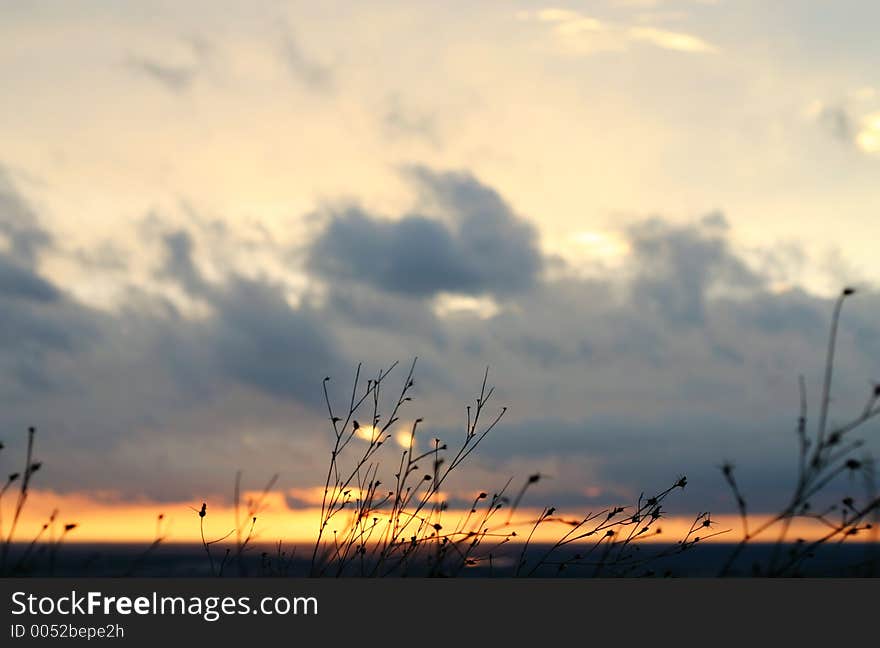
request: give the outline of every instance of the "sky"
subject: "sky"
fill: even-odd
[[[755,512],[778,508],[794,477],[799,373],[806,379],[812,418],[817,408],[832,300],[846,284],[859,288],[842,316],[831,420],[841,423],[858,413],[880,372],[880,269],[876,262],[880,159],[880,80],[877,76],[879,6],[858,1],[616,0],[546,3],[515,1],[416,3],[2,1],[0,5],[0,364],[0,469],[16,470],[28,425],[38,427],[37,456],[45,465],[35,486],[48,495],[117,507],[229,498],[236,469],[256,489],[275,471],[287,506],[294,508],[323,480],[332,437],[320,391],[326,375],[334,402],[344,401],[358,362],[369,375],[400,360],[394,382],[417,355],[414,399],[401,414],[401,427],[423,417],[424,443],[459,436],[486,367],[506,415],[454,485],[451,497],[540,473],[530,504],[576,508],[624,503],[688,475],[690,487],[678,500],[679,512],[736,511],[717,466],[734,461]],[[868,425],[862,435],[876,452],[880,428]]]

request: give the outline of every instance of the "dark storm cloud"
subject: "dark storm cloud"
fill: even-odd
[[[315,272],[329,279],[366,283],[386,291],[414,297],[431,297],[441,292],[477,295],[482,294],[509,295],[524,292],[536,284],[542,264],[534,228],[516,216],[497,193],[466,173],[437,173],[418,166],[410,171],[427,198],[444,211],[446,219],[431,218],[420,214],[410,214],[396,220],[386,220],[355,207],[332,214],[326,226],[309,251],[309,266]]]

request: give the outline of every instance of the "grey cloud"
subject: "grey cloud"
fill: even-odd
[[[206,291],[207,285],[196,268],[192,257],[193,251],[193,241],[191,235],[185,231],[179,230],[164,235],[163,240],[166,256],[164,265],[159,276],[165,276],[180,282],[187,292],[194,295],[202,295]]]
[[[305,52],[292,32],[288,30],[283,36],[282,43],[282,53],[284,61],[293,77],[310,89],[319,92],[327,92],[332,90],[334,77],[332,68],[315,60]]]
[[[324,325],[321,314],[312,312],[306,306],[295,310],[288,306],[279,287],[235,277],[213,300],[217,315],[209,334],[221,367],[237,379],[267,393],[281,397],[295,397],[301,402],[312,404],[319,402],[320,374],[336,372],[341,364],[336,356],[333,339]]]
[[[365,281],[389,291],[417,296],[430,296],[442,290],[467,290],[473,280],[459,258],[453,236],[441,223],[419,216],[408,216],[396,222],[380,220],[358,209],[352,208],[343,213],[335,215],[326,229],[315,243],[310,254],[310,265],[314,270],[331,278],[355,281]]]
[[[688,325],[700,324],[704,321],[707,289],[719,280],[734,288],[757,288],[763,281],[738,258],[732,254],[723,233],[727,224],[720,215],[715,214],[703,219],[700,227],[686,226],[675,226],[656,218],[630,227],[629,237],[640,273],[632,287],[634,299],[644,307],[655,309],[666,319],[677,324]]]
[[[158,83],[171,92],[180,93],[190,89],[197,76],[197,70],[194,66],[176,65],[161,62],[149,58],[137,56],[130,56],[126,62],[128,67],[139,74]]]
[[[245,386],[275,402],[317,404],[322,374],[344,384],[356,359],[374,367],[419,354],[416,401],[403,416],[425,415],[431,437],[454,438],[458,432],[447,423],[468,397],[485,364],[491,364],[498,403],[510,406],[509,417],[475,461],[473,479],[489,489],[513,465],[556,472],[532,497],[557,506],[624,503],[634,489],[660,489],[679,473],[687,474],[695,488],[680,500],[681,509],[710,507],[720,513],[733,507],[716,469],[727,458],[740,464],[755,508],[774,506],[792,466],[791,426],[797,409],[796,376],[803,371],[814,386],[820,371],[829,302],[804,293],[771,296],[729,248],[727,226],[718,214],[689,225],[675,225],[656,219],[630,229],[635,251],[632,286],[611,278],[542,281],[535,289],[508,296],[514,306],[489,319],[435,317],[427,303],[373,282],[332,282],[323,304],[290,308],[279,286],[232,275],[219,282],[205,282],[192,259],[197,249],[192,236],[182,231],[164,235],[166,254],[163,274],[211,306],[212,315],[198,323],[165,315],[142,321],[139,338],[157,337],[132,357],[132,370],[141,363],[158,365],[181,393],[173,406],[184,412],[195,395],[211,415],[237,386]],[[878,335],[871,314],[880,313],[880,299],[868,293],[842,329],[839,380],[835,385],[835,417],[846,411],[880,361],[865,343]],[[634,289],[653,273],[653,300],[679,289],[692,291],[678,301],[696,310],[701,317],[684,317],[679,308],[668,312]],[[346,230],[361,246],[394,239],[364,214],[365,230]],[[454,216],[474,208],[456,191],[427,195]],[[582,486],[576,465],[588,466],[603,490],[599,495],[583,495],[571,489]],[[735,299],[709,293],[718,282],[749,287],[750,292]],[[699,270],[707,279],[681,288],[681,272]],[[296,484],[310,485],[319,471],[309,469]],[[160,393],[149,396],[149,402],[168,403],[172,397]],[[238,443],[228,430],[224,442],[234,449]],[[152,424],[160,438],[167,419]],[[271,415],[251,413],[258,421]],[[193,431],[192,444],[203,437]]]
[[[697,489],[681,510],[732,510],[716,466],[726,459],[737,461],[756,507],[773,505],[794,465],[798,373],[805,374],[812,404],[819,388],[831,301],[804,292],[770,293],[763,273],[749,271],[730,244],[730,230],[719,213],[685,225],[654,219],[630,228],[632,254],[627,272],[590,279],[537,277],[543,264],[531,228],[515,217],[499,195],[466,174],[441,174],[417,168],[409,171],[423,189],[421,214],[387,222],[357,209],[333,214],[310,250],[309,265],[327,281],[319,301],[306,293],[296,307],[288,303],[283,286],[260,276],[205,277],[198,268],[235,242],[227,239],[215,251],[211,237],[191,223],[188,230],[172,230],[157,217],[143,234],[164,245],[158,279],[174,282],[190,298],[207,308],[197,317],[186,317],[161,296],[132,289],[118,313],[91,310],[48,282],[50,293],[0,292],[0,398],[17,406],[4,408],[0,420],[6,430],[37,423],[49,438],[39,455],[48,462],[42,486],[106,488],[176,498],[217,490],[238,469],[285,470],[285,484],[310,487],[325,477],[326,413],[320,409],[321,377],[332,375],[331,394],[347,401],[351,369],[362,359],[366,371],[419,355],[413,402],[407,404],[402,420],[425,416],[424,438],[458,439],[465,406],[488,364],[497,389],[493,405],[509,405],[508,415],[470,465],[468,479],[477,487],[491,488],[529,469],[553,474],[533,495],[549,505],[625,503],[635,489],[659,489],[681,471]],[[848,303],[841,326],[832,408],[834,422],[861,408],[871,379],[880,378],[880,294],[866,290]],[[500,311],[488,319],[466,314],[439,318],[426,298],[442,290],[498,293]],[[475,250],[513,272],[512,259],[535,258],[528,275],[512,280],[468,262]],[[464,242],[466,224],[476,240],[501,236],[500,249]],[[599,496],[580,493],[587,471],[604,490]],[[24,256],[1,260],[40,277]],[[399,246],[412,246],[413,254],[391,254]],[[864,433],[876,448],[876,427]],[[216,231],[216,237],[235,237],[231,231]]]
[[[508,295],[524,292],[535,284],[542,265],[534,228],[517,217],[496,192],[465,173],[435,173],[422,166],[409,171],[427,197],[446,212],[447,221],[416,214],[405,215],[394,221],[382,219],[355,208],[332,214],[326,227],[314,242],[309,252],[309,266],[315,272],[329,279],[367,283],[382,290],[414,297],[431,297],[441,292]]]
[[[32,267],[39,252],[51,245],[52,241],[50,234],[41,227],[35,214],[16,190],[7,171],[0,164],[0,233],[7,241],[11,259],[27,267]]]
[[[71,257],[78,265],[96,272],[124,272],[128,267],[128,261],[125,252],[118,248],[112,241],[105,241],[99,245],[89,249],[79,248],[71,251]]]
[[[53,383],[50,366],[52,354],[56,352],[74,352],[86,346],[91,339],[93,331],[84,310],[66,299],[61,290],[48,280],[40,276],[36,267],[39,253],[51,246],[52,238],[39,224],[36,216],[13,185],[7,174],[0,167],[0,234],[6,239],[7,249],[0,253],[0,368],[7,377],[11,377],[13,390],[28,389],[49,389]]]
[[[441,324],[427,304],[413,301],[404,294],[388,293],[374,287],[337,282],[328,287],[324,309],[363,330],[397,330],[404,334],[441,340],[443,336]]]
[[[264,470],[267,464],[279,467],[280,452],[289,453],[284,460],[310,467],[314,437],[302,435],[303,427],[320,416],[322,375],[342,376],[350,364],[341,360],[334,334],[311,307],[290,307],[281,287],[268,280],[231,275],[215,282],[204,281],[190,256],[197,250],[190,236],[176,231],[162,240],[170,250],[162,276],[195,290],[211,311],[203,317],[186,317],[162,297],[132,289],[119,312],[94,311],[63,295],[51,302],[0,297],[0,402],[16,404],[0,416],[6,443],[15,443],[14,430],[36,425],[41,431],[38,455],[47,465],[44,484],[54,488],[97,488],[174,499],[216,490],[239,467]],[[265,429],[290,429],[294,434],[267,433]],[[259,447],[248,443],[259,429]]]
[[[670,508],[678,512],[709,509],[717,513],[732,510],[735,504],[723,480],[719,467],[725,460],[734,462],[752,512],[774,510],[785,504],[782,495],[796,478],[795,447],[783,433],[782,421],[762,427],[749,422],[733,423],[712,418],[678,418],[633,424],[616,417],[595,416],[573,421],[544,418],[507,425],[495,438],[488,438],[482,452],[501,464],[509,457],[531,457],[535,465],[551,466],[545,479],[532,490],[526,505],[567,507],[626,505],[640,493],[654,493],[668,487],[682,474],[688,477],[689,487],[676,497]],[[598,497],[572,491],[571,483],[583,482],[587,476],[602,489]],[[832,484],[831,491],[837,499],[851,493],[847,483]],[[581,474],[566,469],[572,466],[583,465]],[[552,460],[560,457],[566,458],[563,462]]]
[[[631,227],[634,253],[631,280],[609,277],[592,280],[567,279],[543,282],[538,289],[515,296],[514,305],[490,319],[438,320],[431,326],[423,325],[421,341],[413,334],[414,321],[383,320],[390,346],[417,352],[456,378],[478,373],[482,365],[491,363],[501,403],[511,406],[509,415],[481,459],[485,467],[528,458],[542,465],[565,457],[599,462],[603,484],[618,493],[633,487],[660,487],[677,471],[688,473],[701,490],[693,505],[728,511],[732,506],[716,468],[725,459],[740,461],[756,511],[776,505],[793,465],[792,425],[797,413],[797,375],[806,375],[812,396],[820,383],[831,301],[799,291],[771,294],[764,276],[750,270],[729,246],[729,228],[720,213],[712,215],[685,226],[656,219]],[[859,412],[872,376],[880,376],[880,329],[876,326],[880,297],[869,290],[847,307],[840,339],[838,372],[835,384],[835,420],[845,420],[846,412]],[[374,310],[382,312],[391,297],[375,290],[368,298]],[[565,481],[549,492],[555,505],[566,490],[570,501],[572,481]],[[364,346],[364,357],[375,360],[385,345]],[[454,378],[447,388],[464,400],[468,394]],[[686,272],[699,273],[699,282],[681,281]],[[430,433],[444,438],[456,432],[443,429]],[[865,439],[876,439],[875,429],[866,429]],[[424,389],[439,392],[433,378]],[[442,346],[433,340],[438,328],[442,333]],[[729,296],[715,288],[738,289]]]
[[[854,130],[851,116],[843,106],[824,106],[818,116],[819,124],[833,137],[842,142],[849,143],[853,142]]]
[[[169,62],[150,55],[131,54],[126,58],[125,63],[128,68],[135,73],[160,85],[170,92],[179,94],[190,90],[210,59],[213,49],[209,42],[200,37],[182,38],[182,43],[187,55],[183,62]]]
[[[744,328],[754,328],[766,333],[802,334],[817,339],[823,335],[827,326],[829,315],[823,304],[801,290],[794,290],[779,294],[760,294],[747,301],[736,305],[736,308],[730,308],[729,316],[736,319]]]
[[[423,166],[410,167],[410,173],[421,185],[427,199],[436,201],[440,207],[446,209],[457,226],[457,233],[462,254],[468,258],[475,274],[494,287],[494,293],[514,293],[528,289],[535,283],[544,263],[538,248],[538,233],[531,224],[519,218],[496,191],[478,180],[468,172],[455,172],[437,173]]]
[[[14,297],[37,301],[52,301],[58,298],[60,293],[56,288],[37,274],[35,268],[38,254],[52,244],[51,236],[39,224],[36,216],[16,190],[4,169],[0,166],[0,235],[7,241],[7,250],[0,252],[0,297]]]
[[[382,116],[382,125],[385,132],[391,139],[404,138],[412,138],[422,140],[435,147],[440,145],[437,121],[434,115],[422,112],[410,106],[405,105],[399,95],[392,95],[389,99],[385,110]]]
[[[4,255],[0,255],[0,295],[7,297],[16,297],[36,301],[53,301],[59,298],[60,293],[56,287],[27,268],[24,268],[13,262]]]
[[[211,284],[202,277],[193,260],[194,244],[190,234],[179,230],[163,236],[166,253],[165,262],[160,274],[174,279],[192,296],[205,300],[213,308],[213,316],[207,323],[194,325],[200,329],[202,343],[210,346],[219,368],[239,381],[276,396],[298,397],[302,402],[316,403],[315,376],[338,367],[334,341],[318,315],[306,305],[294,310],[289,306],[281,287],[268,281],[251,279],[232,274],[221,284]]]
[[[539,367],[546,368],[559,365],[568,361],[579,361],[590,354],[582,352],[588,348],[587,344],[582,345],[580,354],[571,354],[565,351],[561,345],[549,339],[527,334],[513,347],[515,351],[521,353],[526,357],[532,359]]]
[[[0,401],[14,404],[14,408],[25,407],[27,403],[52,393],[73,393],[82,386],[70,375],[59,369],[73,362],[86,361],[100,339],[100,327],[87,309],[63,299],[49,304],[0,299],[0,372],[3,376],[0,386]]]
[[[491,320],[494,337],[504,345],[493,352],[511,353],[530,361],[534,367],[549,370],[566,366],[576,367],[588,361],[593,368],[632,359],[647,367],[660,367],[684,353],[694,362],[722,361],[736,364],[742,362],[741,342],[729,332],[733,321],[752,328],[762,325],[773,326],[773,317],[785,319],[789,312],[773,313],[773,309],[796,309],[796,305],[781,306],[763,293],[764,278],[752,272],[729,248],[726,223],[722,215],[715,212],[692,224],[674,225],[657,218],[635,224],[627,230],[633,252],[625,278],[610,276],[592,280],[559,279],[542,283],[540,289],[516,297],[517,309],[507,309]],[[711,295],[711,289],[746,290],[752,298],[733,302]],[[786,322],[791,329],[800,325],[796,322]]]

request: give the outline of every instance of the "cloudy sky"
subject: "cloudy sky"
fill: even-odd
[[[0,463],[7,470],[29,424],[39,427],[40,488],[129,501],[182,501],[227,492],[239,467],[256,482],[277,471],[290,498],[322,481],[331,436],[321,401],[321,378],[333,375],[331,394],[342,399],[358,361],[370,371],[418,356],[415,397],[403,419],[425,418],[425,438],[457,436],[486,364],[507,415],[458,486],[493,489],[512,475],[543,474],[534,503],[573,507],[626,500],[687,474],[692,485],[681,510],[732,510],[716,466],[733,460],[757,509],[777,505],[794,471],[798,373],[804,373],[814,413],[833,296],[847,283],[861,289],[844,312],[832,421],[857,411],[880,370],[879,267],[880,79],[877,75],[879,5],[851,0],[601,0],[547,4],[510,0],[471,2],[52,2],[4,0],[0,5],[0,427],[7,446]],[[878,450],[877,426],[863,431]]]

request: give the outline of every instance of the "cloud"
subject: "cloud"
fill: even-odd
[[[762,282],[743,262],[731,253],[725,236],[726,222],[721,214],[715,213],[707,216],[696,226],[673,226],[661,220],[654,219],[629,227],[629,239],[639,270],[632,286],[633,297],[642,307],[656,310],[666,321],[681,325],[700,324],[704,322],[708,288],[720,282],[726,287],[753,289],[760,286]]]
[[[39,223],[35,214],[15,189],[8,172],[0,164],[0,234],[5,240],[8,255],[17,262],[29,267],[35,263],[37,255],[52,243],[52,237]]]
[[[262,436],[260,449],[249,451],[260,459],[241,458],[247,445],[243,431],[253,426],[282,428],[292,415],[302,421],[319,416],[321,375],[341,375],[349,365],[342,360],[333,333],[309,305],[290,306],[283,285],[266,278],[241,276],[233,272],[209,281],[203,277],[195,260],[199,249],[190,233],[179,229],[160,235],[164,256],[158,278],[206,304],[203,312],[186,316],[163,294],[131,286],[115,311],[96,310],[79,302],[60,285],[40,276],[25,260],[36,256],[32,241],[52,238],[19,235],[41,231],[35,220],[27,224],[20,216],[33,212],[9,184],[0,199],[0,222],[17,224],[7,248],[0,252],[0,402],[4,403],[0,420],[8,446],[17,440],[14,432],[35,424],[42,432],[38,455],[51,467],[53,487],[119,488],[124,493],[144,492],[161,498],[194,491],[207,485],[229,451],[244,465],[266,464],[279,443],[288,451],[302,440],[268,442]]]
[[[331,67],[315,60],[304,51],[292,31],[288,30],[284,33],[282,40],[282,53],[283,59],[288,69],[294,78],[313,91],[327,92],[333,89],[334,74]]]
[[[152,55],[130,54],[125,61],[125,65],[136,74],[160,85],[172,93],[179,94],[190,90],[208,62],[212,51],[212,45],[198,36],[173,43],[166,49],[177,50],[176,60],[171,61],[164,58],[158,58]]]
[[[629,30],[630,39],[649,43],[663,49],[691,53],[710,53],[718,51],[717,47],[698,37],[690,34],[649,27],[634,27]]]
[[[177,93],[184,92],[191,87],[197,75],[197,71],[194,67],[168,64],[144,57],[132,56],[127,59],[128,68],[158,83],[168,90]]]
[[[211,301],[217,312],[207,334],[220,366],[231,376],[266,393],[281,397],[294,397],[304,403],[315,404],[319,402],[319,373],[333,373],[342,366],[337,358],[332,334],[326,328],[322,315],[303,307],[295,310],[288,306],[280,287],[268,283],[234,277]]]
[[[315,375],[326,373],[339,366],[332,336],[314,312],[306,304],[295,310],[288,302],[282,285],[263,279],[250,279],[231,272],[221,283],[211,284],[203,278],[193,260],[194,246],[192,238],[187,232],[178,230],[165,235],[163,241],[166,251],[165,262],[160,274],[174,280],[191,296],[204,300],[212,310],[208,318],[191,324],[205,348],[222,373],[268,394],[299,398],[302,403],[316,403]]]
[[[55,384],[51,374],[52,353],[76,351],[92,339],[92,328],[83,311],[67,300],[61,289],[40,275],[38,268],[39,256],[52,246],[52,237],[39,223],[35,214],[15,188],[7,172],[0,166],[0,239],[4,244],[0,254],[0,370],[16,393],[22,390],[41,390],[53,388]],[[0,395],[0,400],[13,400],[12,394]]]
[[[0,295],[7,298],[22,298],[26,300],[48,302],[57,300],[61,294],[56,287],[30,270],[13,262],[5,255],[0,255]]]
[[[663,29],[648,25],[632,26],[621,23],[603,21],[573,10],[556,8],[546,8],[533,11],[522,11],[515,13],[518,20],[551,24],[554,36],[559,44],[567,51],[579,54],[589,54],[600,51],[621,51],[629,49],[633,44],[644,43],[662,49],[686,53],[713,53],[718,51],[718,47],[696,35]]]
[[[853,137],[853,128],[852,119],[844,107],[824,106],[818,117],[819,121],[835,139],[846,142],[851,142]]]
[[[486,294],[509,295],[527,290],[535,284],[542,266],[534,228],[516,216],[496,192],[467,173],[436,173],[424,167],[414,167],[408,172],[423,192],[423,197],[446,216],[445,220],[412,213],[393,220],[386,220],[355,207],[330,215],[327,225],[310,247],[308,265],[313,271],[330,280],[367,283],[382,290],[414,297],[434,297],[443,292],[474,295]]]
[[[285,485],[308,489],[323,480],[328,439],[320,379],[329,374],[331,399],[348,402],[351,370],[363,360],[365,376],[393,361],[418,356],[414,400],[400,412],[403,421],[422,415],[429,438],[457,439],[462,412],[489,363],[495,405],[509,405],[508,415],[467,470],[466,482],[480,488],[499,487],[510,475],[537,470],[552,476],[535,495],[556,506],[604,503],[663,486],[680,471],[700,487],[686,506],[732,509],[716,466],[727,458],[752,471],[744,483],[761,485],[752,501],[770,507],[794,465],[791,426],[797,414],[797,374],[804,373],[812,397],[819,389],[830,301],[796,289],[773,294],[766,273],[747,264],[731,240],[731,229],[720,212],[687,223],[653,217],[619,231],[628,251],[620,269],[590,278],[546,276],[533,229],[490,187],[465,172],[443,173],[415,166],[405,171],[419,189],[419,210],[389,221],[355,208],[331,213],[309,250],[305,267],[325,286],[292,299],[285,280],[231,270],[222,253],[241,242],[230,229],[215,234],[226,238],[216,251],[194,220],[181,229],[158,221],[141,237],[146,249],[158,243],[157,289],[132,286],[116,311],[99,311],[77,302],[63,286],[40,276],[37,260],[53,248],[21,196],[8,190],[2,203],[27,220],[0,211],[0,221],[19,225],[0,257],[17,272],[0,291],[0,391],[0,426],[7,430],[40,427],[39,458],[47,463],[42,487],[105,489],[174,500],[221,489],[237,469],[284,472]],[[865,389],[880,373],[880,296],[868,290],[848,304],[840,330],[832,416],[836,421],[864,406]],[[178,307],[179,298],[201,304],[193,313]],[[278,249],[278,264],[291,264],[289,250]]]
[[[165,261],[160,274],[178,281],[189,294],[197,296],[204,295],[208,287],[194,263],[193,258],[193,241],[191,236],[188,232],[180,230],[164,234],[163,239],[165,254]]]
[[[395,94],[388,99],[386,108],[382,116],[382,128],[391,139],[406,138],[412,138],[422,140],[435,147],[441,145],[438,129],[437,121],[434,115],[420,111],[408,105],[405,105],[399,95]]]
[[[807,119],[816,124],[836,140],[854,148],[863,154],[872,155],[880,154],[880,113],[876,109],[876,91],[868,86],[849,93],[845,100],[834,102],[815,100],[811,102],[804,111]]]

